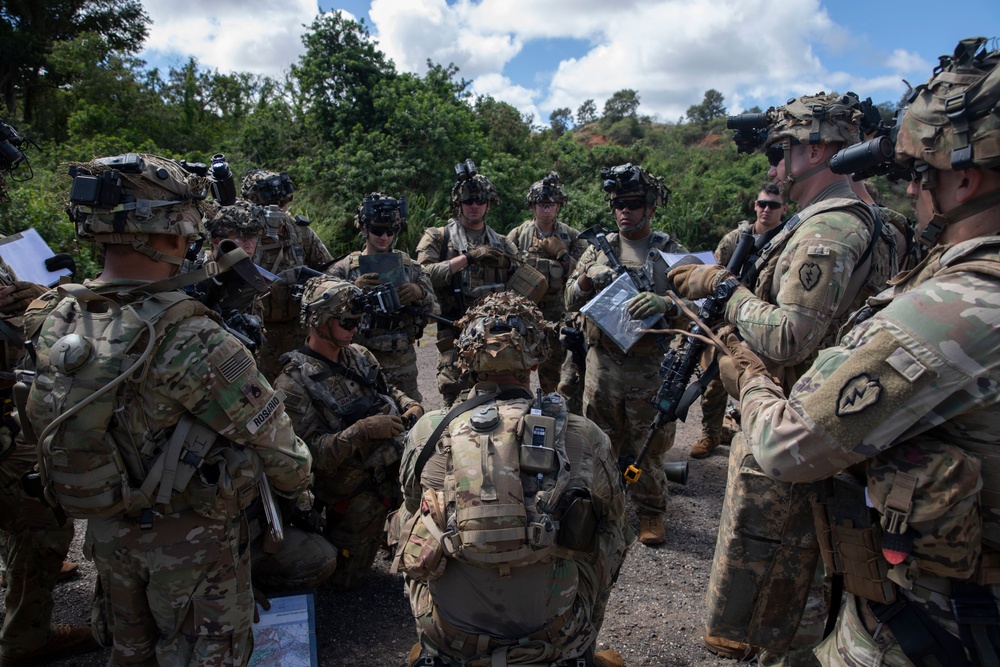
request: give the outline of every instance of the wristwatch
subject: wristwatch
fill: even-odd
[[[727,302],[734,292],[741,284],[737,277],[731,276],[718,285],[716,288],[713,297],[717,300],[723,303]]]

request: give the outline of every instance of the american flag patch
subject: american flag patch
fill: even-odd
[[[249,354],[245,349],[241,349],[224,361],[218,366],[218,370],[226,381],[231,383],[241,376],[254,364]]]

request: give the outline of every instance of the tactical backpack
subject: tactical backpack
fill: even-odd
[[[81,519],[106,518],[138,513],[158,503],[167,503],[175,493],[183,491],[214,441],[217,434],[190,417],[181,421],[168,441],[153,441],[140,410],[125,408],[141,396],[149,364],[169,328],[184,319],[206,313],[205,307],[180,291],[161,292],[122,305],[79,284],[58,287],[61,299],[45,319],[36,325],[38,354],[33,382],[27,395],[26,412],[37,435],[38,460],[44,494],[51,503],[61,505],[68,516]]]

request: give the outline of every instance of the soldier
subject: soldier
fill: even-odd
[[[221,207],[219,211],[205,221],[204,226],[209,232],[212,249],[216,251],[223,240],[230,240],[245,251],[248,256],[252,258],[255,254],[264,228],[264,211],[260,206],[256,205],[245,199],[237,199],[235,203],[229,206]]]
[[[333,259],[326,247],[309,225],[309,219],[300,215],[293,217],[286,212],[293,197],[293,186],[287,174],[255,169],[248,172],[242,183],[242,197],[255,204],[265,207],[265,233],[253,258],[255,263],[280,276],[282,281],[271,286],[270,294],[262,300],[263,316],[266,327],[267,345],[260,353],[260,369],[270,381],[281,371],[280,356],[299,345],[305,337],[305,331],[299,326],[299,305],[292,296],[293,288],[298,279],[297,269],[304,266],[316,271],[324,271]]]
[[[655,336],[646,334],[626,353],[588,319],[585,331],[589,345],[584,393],[584,415],[611,436],[614,452],[620,461],[635,454],[645,440],[649,426],[657,413],[650,400],[661,383],[656,359],[664,353]],[[608,235],[608,240],[622,265],[652,273],[653,255],[657,250],[672,253],[687,253],[686,249],[668,234],[651,228],[652,217],[669,194],[660,177],[653,176],[640,167],[629,163],[602,172],[606,197],[619,231]],[[639,540],[646,545],[662,544],[665,540],[663,517],[666,508],[667,488],[662,456],[673,444],[675,425],[670,422],[652,440],[644,473],[632,487],[640,524]],[[578,310],[616,277],[607,257],[595,247],[589,247],[566,284],[565,305],[568,310]],[[628,305],[632,317],[646,317],[657,312],[666,313],[668,308],[662,296],[667,291],[666,276],[662,271],[654,276],[656,292],[643,292]]]
[[[417,261],[427,269],[443,316],[455,320],[462,316],[467,308],[489,293],[503,291],[515,268],[512,258],[517,258],[517,249],[508,239],[500,235],[486,224],[486,217],[491,207],[500,203],[500,197],[492,182],[484,175],[477,173],[470,159],[458,166],[464,167],[452,189],[450,203],[453,216],[444,227],[427,228],[417,246]],[[456,367],[457,352],[454,346],[455,332],[451,327],[437,326],[437,346],[440,354],[437,369],[437,383],[445,406],[450,405],[469,384]]]
[[[626,519],[619,476],[607,437],[592,421],[568,413],[559,393],[533,399],[529,386],[530,374],[547,354],[547,326],[538,309],[528,299],[512,293],[491,294],[466,312],[458,344],[460,365],[474,373],[479,383],[446,415],[444,409],[424,416],[408,434],[401,475],[405,503],[393,525],[401,526],[393,569],[404,570],[419,640],[409,655],[408,665],[462,665],[470,667],[584,664],[621,665],[617,651],[594,651],[612,585],[634,536]]]
[[[335,263],[327,272],[335,278],[352,282],[361,289],[376,287],[383,282],[378,272],[361,274],[362,256],[395,256],[399,266],[392,281],[396,286],[400,303],[404,307],[415,307],[435,315],[440,313],[430,280],[422,267],[411,259],[407,253],[393,248],[395,242],[406,229],[406,198],[398,200],[376,192],[366,196],[356,211],[355,224],[365,242],[363,251],[355,251]],[[416,343],[422,336],[428,318],[413,312],[401,312],[390,315],[372,314],[363,319],[354,340],[374,355],[388,383],[401,390],[416,402],[424,401],[417,384]]]
[[[26,328],[37,349],[37,366],[26,409],[29,424],[40,443],[41,486],[72,517],[89,519],[85,549],[93,557],[103,593],[95,598],[95,637],[114,647],[111,664],[247,664],[252,650],[253,595],[251,589],[246,518],[260,511],[259,488],[269,488],[281,496],[294,497],[308,487],[311,459],[307,448],[295,436],[279,398],[258,371],[248,351],[206,314],[206,308],[176,288],[187,276],[174,277],[202,221],[197,201],[205,196],[208,179],[186,172],[178,162],[157,156],[128,154],[73,167],[72,213],[79,235],[101,244],[105,260],[101,276],[87,285],[65,285],[36,302],[26,315]]]
[[[735,251],[740,235],[744,227],[748,227],[755,238],[755,247],[761,249],[783,228],[783,218],[788,209],[778,186],[769,182],[761,186],[755,202],[756,219],[752,226],[745,220],[737,228],[727,233],[720,241],[714,253],[716,261],[720,266],[726,266]],[[700,459],[708,457],[713,450],[722,444],[728,444],[734,435],[732,432],[724,433],[723,425],[727,403],[727,394],[718,379],[710,382],[702,399],[702,432],[700,438],[691,448],[689,453],[691,458]]]
[[[909,105],[897,128],[895,156],[913,177],[906,193],[914,198],[919,240],[930,252],[917,267],[894,278],[890,289],[869,300],[837,347],[826,349],[790,390],[769,379],[763,364],[735,339],[728,341],[734,356],[721,362],[728,389],[741,397],[744,424],[754,455],[768,475],[786,482],[804,483],[828,479],[821,488],[833,490],[824,508],[821,535],[834,531],[832,563],[843,573],[847,594],[834,631],[815,651],[823,665],[936,665],[960,666],[996,664],[1000,645],[1000,597],[997,454],[1000,450],[1000,352],[997,328],[1000,317],[1000,153],[1000,50],[987,52],[985,37],[961,41],[952,56],[942,56],[930,80],[909,93]]]
[[[766,142],[770,178],[781,187],[782,194],[801,207],[762,251],[753,269],[755,282],[747,287],[721,266],[689,265],[672,270],[669,275],[681,296],[699,300],[725,283],[731,291],[724,317],[768,364],[768,368],[789,388],[820,350],[832,344],[845,317],[869,295],[878,292],[895,272],[894,239],[877,213],[853,194],[845,176],[832,173],[827,163],[838,150],[859,141],[860,103],[855,95],[820,94],[796,98],[767,114],[770,121]],[[810,486],[767,481],[750,452],[745,434],[737,434],[730,448],[729,476],[709,586],[706,644],[711,651],[731,657],[744,657],[755,647],[767,648],[771,659],[778,659],[792,647],[810,660],[809,648],[820,640],[826,615],[821,575],[813,582],[819,555],[810,504],[815,495]],[[802,618],[810,588],[809,614]]]
[[[383,539],[383,528],[388,512],[399,505],[398,470],[404,425],[410,425],[424,413],[420,404],[387,383],[374,356],[366,348],[350,344],[362,315],[351,305],[362,293],[350,283],[324,276],[308,280],[302,298],[302,324],[309,332],[304,346],[283,356],[284,368],[274,385],[285,393],[285,401],[297,433],[307,442],[315,461],[315,512],[325,512],[325,537],[339,550],[338,566],[330,581],[337,590],[355,589],[366,578]]]
[[[551,171],[548,176],[532,185],[526,197],[526,203],[534,216],[508,233],[507,237],[521,253],[527,263],[540,271],[548,280],[548,290],[538,305],[548,322],[558,324],[562,322],[566,311],[563,296],[566,280],[587,248],[587,243],[579,238],[579,231],[558,220],[558,215],[568,198],[563,190],[557,173]],[[556,391],[559,385],[565,353],[560,342],[557,329],[553,327],[550,331],[550,356],[539,367],[538,374],[539,384],[546,393]]]

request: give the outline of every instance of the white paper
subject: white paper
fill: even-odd
[[[54,256],[53,252],[33,227],[22,232],[0,239],[0,255],[14,271],[18,280],[30,282],[51,287],[57,283],[60,276],[70,275],[69,269],[61,269],[54,272],[46,271],[44,263],[45,259]]]

